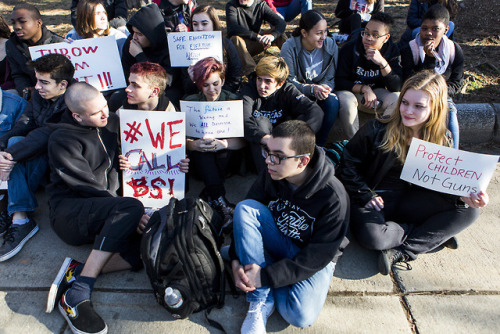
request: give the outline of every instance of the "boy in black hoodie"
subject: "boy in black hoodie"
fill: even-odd
[[[74,67],[68,58],[60,54],[50,54],[39,58],[32,63],[37,80],[33,96],[12,129],[0,138],[0,180],[8,182],[8,215],[12,217],[12,221],[1,221],[0,228],[0,234],[6,233],[0,248],[0,262],[7,260],[17,254],[23,246],[38,230],[38,226],[30,215],[36,210],[37,206],[35,191],[44,177],[47,166],[47,147],[51,130],[47,125],[59,122],[65,108],[64,95],[67,88],[72,82],[74,73]]]
[[[6,44],[7,59],[11,70],[11,74],[14,80],[16,89],[21,96],[29,97],[30,94],[37,81],[33,69],[27,65],[31,59],[28,47],[62,42],[64,39],[47,29],[43,23],[39,10],[35,6],[28,4],[19,4],[14,7],[12,14],[13,30],[14,30]]]
[[[348,242],[345,237],[349,216],[349,200],[344,187],[334,175],[334,166],[321,149],[315,146],[315,134],[304,121],[293,120],[284,122],[274,128],[266,146],[262,148],[263,159],[267,165],[267,170],[261,172],[249,192],[246,199],[238,204],[234,213],[234,240],[229,251],[236,286],[247,293],[247,300],[251,304],[240,333],[264,333],[267,320],[276,307],[284,319],[292,325],[303,328],[311,325],[319,314],[326,298],[336,263]]]
[[[165,93],[174,104],[178,107],[178,102],[183,94],[182,85],[179,74],[179,68],[172,68],[171,66],[166,33],[162,15],[157,5],[153,3],[147,6],[143,7],[132,16],[126,26],[131,33],[128,37],[124,45],[122,53],[122,62],[125,78],[129,79],[130,73],[130,69],[133,64],[147,61],[161,65],[167,73],[167,89]]]
[[[261,157],[261,145],[266,145],[273,128],[286,120],[299,119],[307,122],[315,133],[319,131],[323,120],[323,111],[318,105],[303,94],[291,83],[286,81],[289,73],[288,67],[283,58],[274,56],[269,56],[261,59],[256,68],[256,72],[249,77],[249,81],[240,92],[243,102],[245,138],[248,142],[252,152],[253,160],[258,172],[265,169],[265,164]]]
[[[391,16],[382,12],[379,12],[373,15],[360,36],[345,44],[340,51],[338,68],[335,78],[337,93],[340,103],[339,117],[349,140],[356,133],[359,127],[357,114],[358,109],[368,113],[380,112],[387,115],[392,113],[398,99],[401,86],[401,70],[399,50],[390,37],[390,30],[394,22]]]

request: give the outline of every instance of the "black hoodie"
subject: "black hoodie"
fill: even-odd
[[[243,100],[243,106],[245,134],[245,139],[251,142],[258,143],[265,135],[270,134],[272,128],[285,121],[298,119],[307,122],[315,133],[319,131],[323,120],[323,111],[316,103],[312,101],[303,94],[291,83],[287,81],[277,90],[268,97],[260,97],[257,90],[256,83],[256,75],[254,73],[249,76],[249,82],[241,89],[240,94]]]
[[[306,170],[309,174],[305,182],[293,191],[286,180],[274,181],[267,171],[262,171],[248,193],[247,198],[255,200],[268,206],[281,232],[292,240],[301,250],[291,259],[285,258],[264,267],[261,272],[261,285],[276,288],[296,283],[309,278],[322,269],[332,261],[336,262],[349,242],[345,237],[347,231],[349,218],[349,201],[348,196],[343,186],[334,174],[334,167],[330,160],[326,158],[323,150],[316,148],[313,157]],[[234,242],[230,251],[230,256],[235,259]]]
[[[42,37],[36,43],[32,44],[26,41],[19,39],[15,33],[13,32],[6,44],[6,48],[7,58],[11,71],[12,78],[14,79],[16,89],[21,97],[23,95],[23,90],[28,87],[34,87],[36,83],[36,79],[34,70],[29,65],[31,58],[29,50],[29,47],[49,44],[62,42],[64,41],[63,37],[57,35],[42,25]]]
[[[179,72],[171,67],[169,55],[168,44],[163,18],[157,5],[153,3],[147,6],[143,7],[132,16],[127,24],[127,27],[131,34],[128,37],[123,47],[122,56],[122,64],[126,80],[128,81],[131,66],[136,63],[148,61],[160,64],[170,75]],[[136,28],[147,37],[152,46],[146,48],[134,58],[129,51],[131,41],[133,37],[133,31],[132,27]]]
[[[362,42],[362,38],[359,34],[358,37],[344,45],[341,49],[339,55],[338,69],[335,78],[335,86],[336,90],[343,90],[352,91],[352,87],[356,84],[369,85],[372,89],[379,88],[384,88],[391,92],[399,92],[401,88],[402,82],[401,78],[402,74],[402,70],[400,62],[399,50],[396,44],[390,39],[384,44],[380,51],[381,54],[389,64],[391,68],[391,72],[385,77],[381,75],[380,67],[371,61],[367,60],[365,54],[365,49]]]
[[[49,140],[49,162],[51,169],[50,184],[47,188],[50,197],[49,201],[51,208],[55,208],[60,200],[71,198],[109,197],[116,197],[119,186],[119,167],[118,163],[119,145],[119,120],[117,115],[110,112],[107,125],[102,128],[89,127],[81,125],[73,119],[71,112],[67,110],[58,124],[51,125],[53,132]]]

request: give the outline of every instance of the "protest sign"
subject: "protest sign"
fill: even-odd
[[[56,53],[64,55],[72,62],[75,68],[75,73],[74,78],[78,81],[83,81],[88,83],[101,91],[113,90],[126,87],[126,83],[119,53],[115,37],[111,36],[84,39],[74,41],[70,43],[65,42],[36,46],[29,48],[32,60],[38,59],[38,58],[48,54]]]
[[[222,62],[222,35],[220,31],[205,31],[201,32],[189,32],[177,33],[173,32],[167,34],[169,51],[171,64],[172,67],[187,67],[195,63],[199,60],[208,57],[213,57]]]
[[[137,198],[147,207],[160,208],[167,204],[171,197],[182,199],[184,195],[185,174],[179,171],[179,160],[185,157],[185,114],[177,112],[168,112],[129,110],[120,110],[120,126],[122,154],[127,157],[131,165],[130,169],[123,172],[123,180],[124,196]]]
[[[191,101],[180,101],[182,111],[186,113],[186,135],[190,137],[201,138],[205,136],[215,138],[223,138],[244,137],[243,118],[243,103],[241,99],[236,101],[195,102]]]
[[[485,191],[494,172],[498,161],[498,156],[480,154],[468,152],[442,146],[413,138],[412,143],[409,149],[401,175],[401,179],[428,189],[434,190],[439,192],[462,196],[468,196],[472,193],[477,193],[482,190]]]

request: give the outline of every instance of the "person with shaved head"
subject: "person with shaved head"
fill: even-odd
[[[49,291],[46,311],[51,312],[56,304],[74,333],[107,333],[107,325],[94,309],[90,301],[93,286],[99,274],[126,269],[137,270],[143,267],[139,255],[140,235],[149,217],[144,214],[144,208],[141,202],[135,198],[121,197],[117,193],[119,186],[119,124],[117,115],[109,113],[106,100],[98,90],[86,83],[78,82],[70,87],[64,97],[68,108],[60,123],[54,126],[54,130],[49,140],[49,162],[51,170],[51,182],[48,187],[51,225],[58,236],[68,244],[76,246],[93,242],[93,248],[85,263],[81,263],[67,256]]]

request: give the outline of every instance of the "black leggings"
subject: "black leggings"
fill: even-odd
[[[446,195],[436,192],[419,188],[405,191],[393,191],[380,193],[384,203],[384,209],[380,211],[365,208],[353,202],[351,208],[351,228],[353,233],[362,246],[369,249],[380,250],[399,248],[406,252],[413,259],[417,258],[417,254],[429,252],[436,248],[452,237],[472,224],[479,217],[479,210],[456,203],[455,197],[452,198]]]
[[[51,208],[50,215],[52,227],[56,233],[64,242],[74,246],[93,243],[93,249],[114,253],[118,253],[135,269],[140,269],[142,265],[139,254],[140,246],[140,235],[135,231],[144,212],[144,208],[141,202],[137,199],[125,197],[96,197],[94,198],[73,198],[60,201],[55,207]]]
[[[192,165],[197,176],[201,178],[205,185],[205,193],[213,199],[216,199],[221,196],[225,196],[225,192],[224,183],[229,163],[231,152],[230,150],[222,150],[215,152],[205,152],[191,151],[189,155],[192,161]]]

